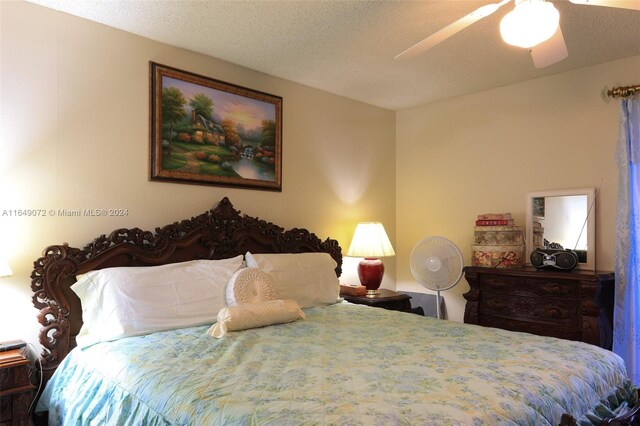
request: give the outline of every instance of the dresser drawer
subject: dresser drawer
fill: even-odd
[[[5,389],[12,388],[13,386],[13,369],[1,369],[0,372],[0,390]]]
[[[0,398],[0,425],[4,425],[6,423],[10,422],[12,415],[12,396],[4,396]]]
[[[581,340],[579,332],[573,327],[565,327],[557,326],[551,327],[547,324],[536,323],[499,317],[487,316],[482,319],[479,325],[498,328],[511,331],[524,332],[542,336],[552,337],[570,340]]]
[[[10,425],[11,426],[30,426],[31,424],[28,410],[33,396],[32,390],[11,395],[0,397],[0,426]]]
[[[30,385],[29,374],[29,366],[25,364],[26,365],[17,366],[13,368],[8,368],[0,370],[0,391]]]
[[[491,316],[522,320],[529,320],[546,322],[555,326],[577,326],[578,316],[578,305],[575,301],[551,298],[529,297],[486,292],[481,294],[480,300],[481,312],[479,312],[480,317]]]
[[[577,300],[580,295],[579,286],[575,281],[558,279],[548,279],[542,280],[538,278],[517,277],[494,275],[483,275],[480,280],[481,292],[495,292],[504,295],[539,296],[544,297],[554,297]]]

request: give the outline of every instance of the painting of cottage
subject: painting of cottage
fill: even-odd
[[[281,98],[230,85],[214,80],[186,78],[173,72],[168,75],[156,75],[156,104],[153,111],[159,111],[155,127],[156,140],[152,142],[152,160],[156,176],[163,180],[186,180],[190,183],[199,183],[272,188],[280,189],[280,156]]]

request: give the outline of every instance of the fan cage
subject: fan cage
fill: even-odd
[[[440,291],[449,289],[456,285],[461,280],[464,265],[462,255],[460,251],[454,243],[447,239],[442,237],[428,237],[419,242],[412,251],[410,258],[410,266],[412,273],[417,281],[426,288],[435,291]],[[440,268],[437,270],[430,270],[427,263],[431,257],[440,260]]]

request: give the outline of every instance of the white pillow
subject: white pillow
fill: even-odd
[[[79,346],[86,346],[102,341],[108,341],[130,336],[147,334],[153,332],[213,323],[219,310],[225,306],[225,289],[230,277],[242,266],[242,255],[233,258],[220,260],[198,260],[151,267],[120,267],[103,269],[86,273],[70,288],[80,297],[83,311],[83,326],[76,340]]]
[[[295,321],[299,319],[304,319],[305,315],[298,304],[293,300],[273,300],[264,302],[245,304],[222,308],[218,314],[217,323],[210,327],[207,333],[212,336],[219,338],[223,337],[228,331],[236,331]]]
[[[231,278],[226,289],[226,301],[228,306],[233,306],[250,303],[255,303],[274,300],[277,299],[271,276],[267,273],[256,268],[243,268],[236,272]]]
[[[248,267],[258,268],[271,275],[278,299],[293,299],[303,308],[319,306],[337,302],[339,295],[339,283],[335,271],[337,264],[328,253],[268,254],[254,254],[247,252],[245,256]]]

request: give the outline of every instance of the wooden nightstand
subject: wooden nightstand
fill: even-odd
[[[28,426],[32,424],[29,415],[29,407],[33,398],[33,393],[35,386],[30,383],[29,376],[31,366],[29,361],[24,355],[25,348],[21,348],[0,352],[0,426]]]
[[[350,303],[366,305],[374,307],[378,307],[390,310],[394,310],[406,312],[411,312],[410,296],[387,289],[380,289],[380,294],[373,296],[375,297],[342,295],[340,296]]]

